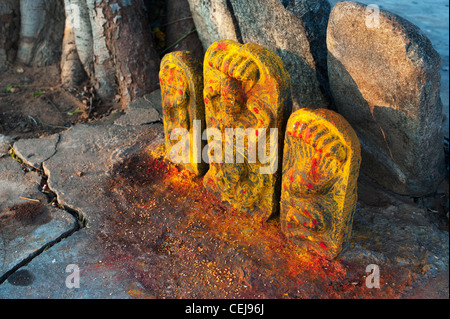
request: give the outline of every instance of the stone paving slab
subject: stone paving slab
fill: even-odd
[[[131,294],[140,289],[137,283],[124,276],[121,272],[121,264],[104,261],[96,248],[92,246],[92,239],[95,235],[96,230],[91,230],[87,228],[83,228],[36,257],[27,265],[21,268],[32,279],[25,285],[18,285],[9,280],[0,285],[0,298],[29,299],[110,299],[118,298],[122,299],[131,298]],[[75,271],[72,265],[77,265],[79,272],[79,286],[72,286],[76,282],[67,277],[73,275]]]
[[[48,178],[47,182],[50,190],[56,194],[60,206],[70,209],[87,222],[87,227],[81,229],[36,257],[27,266],[20,268],[33,279],[26,286],[14,285],[14,280],[8,280],[0,285],[0,298],[128,298],[132,295],[142,294],[138,283],[123,277],[120,261],[113,263],[102,257],[102,248],[92,245],[102,226],[102,218],[111,213],[110,199],[105,195],[102,185],[109,178],[109,174],[115,165],[134,152],[157,148],[163,141],[162,125],[159,113],[145,101],[140,101],[146,108],[130,108],[127,113],[112,122],[108,121],[98,125],[78,125],[61,133],[39,139],[26,139],[16,142],[13,146],[16,153],[26,164],[36,168],[42,168]],[[66,267],[73,264],[80,268],[80,280],[83,289],[67,288],[66,279],[70,272],[66,272]],[[10,167],[5,167],[4,171],[19,171],[15,174],[11,173],[5,189],[21,170],[20,165],[11,158],[7,158]],[[36,187],[40,179],[34,171],[30,173],[37,178],[33,181]],[[11,258],[11,266],[20,259]],[[6,253],[11,255],[10,249],[4,249]],[[138,110],[145,112],[140,117]],[[53,233],[48,231],[48,237]]]
[[[77,227],[73,216],[62,210],[49,205],[45,195],[38,190],[41,178],[37,172],[31,171],[24,171],[20,165],[10,157],[0,158],[0,204],[0,279],[17,265],[25,261],[32,255],[45,247],[63,234],[70,232]]]
[[[45,137],[39,138],[26,139],[20,140],[14,143],[14,148],[16,155],[24,161],[28,165],[36,169],[40,169],[43,162],[55,154],[57,145],[60,138],[60,134],[56,134]]]

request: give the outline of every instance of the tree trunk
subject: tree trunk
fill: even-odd
[[[158,75],[160,60],[155,48],[148,23],[148,19],[141,0],[123,0],[113,4],[107,5],[108,1],[103,1],[95,7],[97,12],[101,11],[106,22],[103,27],[107,47],[110,53],[114,63],[119,92],[121,96],[123,105],[127,105],[132,100],[156,89],[158,84]]]
[[[156,89],[158,82],[158,73],[160,60],[154,47],[153,41],[149,28],[146,14],[141,1],[137,0],[119,1],[110,4],[109,1],[87,0],[65,0],[66,11],[72,24],[79,56],[86,72],[90,77],[95,87],[98,96],[103,99],[113,99],[117,93],[121,96],[121,101],[124,106],[136,98]]]
[[[95,88],[96,96],[103,100],[113,100],[119,95],[123,106],[127,106],[133,100],[158,88],[158,76],[160,60],[155,48],[148,20],[147,13],[142,0],[20,0],[20,9],[18,0],[0,0],[0,70],[7,68],[5,63],[14,59],[16,45],[17,47],[17,60],[31,66],[44,66],[59,62],[61,67],[61,80],[64,85],[75,86],[87,78]],[[20,33],[14,34],[14,30],[18,30],[20,22]],[[20,19],[15,17],[20,11]]]
[[[28,65],[39,66],[49,65],[58,61],[60,57],[64,27],[65,18],[62,0],[20,0],[20,6],[21,22],[19,46],[17,56],[18,60]]]
[[[204,54],[203,46],[196,32],[190,33],[195,27],[193,19],[192,19],[188,0],[171,0],[167,2],[167,22],[168,24],[166,28],[166,42],[169,47],[188,34],[190,34],[176,45],[172,47],[170,51],[191,51],[194,57],[203,62]]]
[[[66,21],[63,41],[62,45],[61,64],[60,62],[61,72],[61,82],[64,86],[68,87],[77,86],[81,84],[87,77],[86,73],[80,60],[78,54],[74,34],[70,17],[66,15]]]
[[[8,67],[7,64],[13,62],[15,58],[17,49],[17,42],[19,38],[20,21],[19,4],[17,0],[1,0],[0,3],[0,72],[6,71]]]
[[[90,17],[87,5],[85,0],[65,0],[65,8],[66,14],[72,26],[77,52],[81,63],[85,71],[90,78],[94,78],[94,70],[93,41],[93,37]]]

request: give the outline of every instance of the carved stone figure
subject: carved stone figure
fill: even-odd
[[[279,203],[279,191],[281,179],[281,169],[278,169],[281,159],[285,125],[292,108],[290,76],[285,69],[282,61],[276,54],[253,43],[242,44],[229,40],[214,42],[207,51],[204,62],[204,89],[205,119],[208,130],[207,137],[209,142],[208,155],[210,167],[204,178],[204,184],[206,188],[231,205],[250,214],[258,214],[267,218],[276,211]]]
[[[194,58],[189,51],[177,51],[165,55],[162,60],[160,70],[160,78],[162,101],[165,138],[166,155],[169,159],[173,159],[174,155],[174,150],[177,151],[175,155],[186,159],[180,163],[198,176],[204,175],[208,168],[208,164],[201,160],[201,151],[205,143],[201,140],[201,136],[194,136],[200,134],[205,129],[203,95],[203,75],[201,62]],[[179,137],[176,130],[181,128],[190,133],[182,149],[174,148],[175,144],[179,143]],[[195,129],[196,123],[201,125]],[[171,135],[176,135],[172,140]]]
[[[345,119],[341,115],[326,109],[301,109],[291,114],[287,125],[283,160],[282,191],[280,207],[280,216],[282,229],[286,236],[301,246],[315,251],[330,258],[336,257],[350,240],[353,216],[357,200],[357,182],[361,159],[359,142],[355,132]]]

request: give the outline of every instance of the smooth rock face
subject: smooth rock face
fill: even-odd
[[[293,102],[293,111],[303,107],[314,108],[325,108],[329,106],[326,64],[326,43],[325,39],[327,22],[330,11],[330,4],[325,0],[293,0],[289,1],[265,0],[245,1],[241,0],[215,1],[210,2],[197,0],[189,0],[196,27],[205,49],[209,47],[214,41],[230,39],[242,43],[255,43],[276,53],[282,60],[291,77]]]
[[[206,1],[200,0],[188,0],[193,19],[200,39],[205,50],[215,41],[226,39],[238,41],[237,31],[233,20],[233,16],[227,4],[227,0]]]
[[[398,16],[382,10],[378,11],[364,5],[347,1],[338,3],[332,10],[327,31],[328,69],[331,89],[338,112],[342,114],[354,128],[360,140],[362,151],[362,169],[384,187],[400,194],[420,196],[434,191],[444,177],[444,160],[440,90],[440,57],[424,34],[414,25]]]

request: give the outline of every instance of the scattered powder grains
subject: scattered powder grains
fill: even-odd
[[[117,209],[105,221],[106,232],[100,232],[99,240],[108,252],[108,258],[114,265],[121,264],[126,275],[138,281],[143,291],[130,289],[133,297],[180,298],[333,298],[370,296],[376,291],[365,288],[363,281],[365,266],[344,265],[338,260],[330,260],[302,250],[285,238],[276,219],[268,222],[257,216],[252,216],[223,204],[205,190],[201,179],[188,171],[180,169],[163,159],[145,155],[133,157],[116,168],[107,188],[112,201]],[[394,296],[401,290],[377,290],[385,295]],[[362,283],[358,285],[350,284],[357,280]]]

